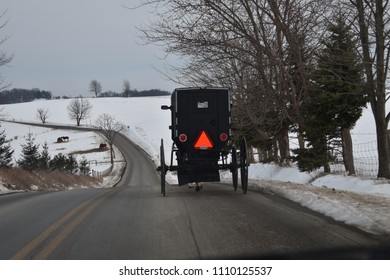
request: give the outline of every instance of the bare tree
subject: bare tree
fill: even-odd
[[[98,97],[99,93],[100,94],[102,90],[101,84],[96,80],[92,80],[89,87],[90,91],[91,92],[95,94],[95,97]]]
[[[9,55],[9,54],[1,50],[0,51],[0,67],[8,64],[12,61],[13,57],[13,55]],[[5,79],[0,73],[0,90],[3,90],[11,85],[9,84],[11,83],[5,84]],[[0,46],[4,43],[9,39],[9,36],[7,35],[2,38],[0,38]],[[3,23],[0,22],[0,30],[2,30],[6,25],[8,21],[6,21]],[[0,20],[3,20],[3,18],[5,15],[7,11],[4,12],[4,13],[0,15]]]
[[[78,97],[80,98],[73,99],[67,107],[69,118],[73,120],[76,120],[77,126],[80,126],[80,122],[84,119],[89,117],[90,112],[92,108],[92,106],[88,100],[82,97]]]
[[[49,115],[50,117],[49,110],[46,108],[38,108],[37,111],[37,118],[42,121],[43,124],[45,124],[47,119],[48,119]]]
[[[173,54],[183,58],[181,65],[173,67],[169,77],[178,83],[191,86],[212,85],[229,86],[233,89],[236,115],[236,123],[243,126],[239,128],[243,134],[251,133],[251,145],[270,146],[268,142],[280,142],[273,147],[283,148],[280,159],[289,159],[288,128],[293,123],[301,133],[305,130],[300,116],[299,107],[306,94],[311,70],[314,62],[313,55],[318,49],[320,38],[325,29],[323,23],[328,1],[302,0],[281,1],[277,0],[213,0],[197,1],[185,0],[181,1],[169,0],[142,0],[143,5],[155,5],[157,19],[141,31],[146,42],[160,44],[167,54]]]
[[[386,89],[386,83],[388,78],[388,74],[390,58],[390,12],[389,8],[390,0],[377,0],[373,1],[361,0],[349,0],[349,4],[352,5],[356,20],[356,25],[360,39],[361,47],[361,57],[362,55],[366,81],[365,84],[365,93],[367,94],[375,120],[376,128],[378,152],[378,177],[390,178],[390,150],[387,133],[387,129],[390,118],[390,113],[386,113],[386,101],[390,98],[387,94]]]
[[[111,155],[111,164],[113,164],[114,156],[114,152],[113,148],[114,140],[117,134],[124,130],[124,125],[122,124],[118,121],[112,116],[108,114],[101,114],[95,122],[95,127],[98,128],[101,133],[107,141],[110,147]]]
[[[129,97],[131,95],[130,86],[130,82],[128,80],[124,80],[123,85],[123,94],[125,97]]]

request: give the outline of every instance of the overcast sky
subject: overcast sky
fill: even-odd
[[[142,46],[142,40],[137,37],[136,27],[146,23],[151,16],[146,9],[130,10],[123,7],[135,5],[136,0],[65,0],[61,1],[49,0],[1,0],[0,12],[8,11],[1,21],[9,20],[8,24],[0,31],[0,38],[10,34],[10,39],[0,46],[1,50],[14,55],[14,59],[9,66],[1,67],[0,71],[7,81],[12,83],[11,88],[38,88],[51,91],[55,96],[66,95],[92,95],[89,91],[89,84],[91,80],[96,79],[101,83],[103,91],[111,91],[121,92],[125,78],[129,81],[132,89],[142,90],[155,88],[170,91],[177,85],[165,79],[155,68],[164,71],[163,53],[157,46]]]

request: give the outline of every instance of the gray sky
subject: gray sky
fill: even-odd
[[[111,90],[121,92],[124,79],[129,80],[132,89],[142,90],[154,88],[171,91],[178,85],[166,80],[155,68],[164,71],[163,53],[158,47],[141,45],[142,41],[136,36],[137,32],[135,27],[146,23],[150,15],[145,8],[136,10],[130,10],[122,7],[135,5],[138,1],[130,0],[64,0],[60,1],[50,0],[1,0],[0,12],[8,10],[2,21],[9,19],[8,25],[0,31],[0,38],[10,34],[10,39],[0,46],[1,50],[14,55],[14,59],[9,66],[1,67],[0,71],[7,81],[12,83],[11,88],[38,88],[52,91],[53,95],[92,95],[89,91],[89,84],[91,80],[96,79],[101,83],[103,91]]]

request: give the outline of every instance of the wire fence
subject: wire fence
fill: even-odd
[[[356,175],[375,178],[377,177],[378,169],[378,151],[375,133],[360,133],[362,132],[352,134],[353,142],[353,149],[354,163]],[[343,162],[342,153],[339,149],[335,162],[331,163],[331,173],[342,173],[346,172]],[[389,133],[389,142],[390,140],[390,131]]]
[[[355,150],[354,154],[355,160],[354,158],[355,167],[357,174],[361,175],[372,176],[376,176],[378,171],[378,159],[377,142],[368,142],[354,145],[354,150]]]
[[[356,175],[372,178],[376,178],[378,171],[378,155],[377,142],[373,139],[376,139],[376,135],[371,133],[362,134],[354,135],[355,137],[353,147],[354,163]],[[340,148],[333,150],[333,155],[336,160],[330,164],[332,173],[345,173],[346,171],[345,167],[343,163],[342,153]],[[259,152],[255,149],[252,155],[254,162],[262,162],[262,157]],[[298,146],[297,139],[291,136],[290,141],[290,148],[297,148]],[[368,142],[362,142],[366,140]]]
[[[88,162],[90,167],[92,177],[95,177],[100,178],[108,175],[112,172],[113,168],[113,164],[112,166],[111,162],[103,161],[105,162],[99,162],[96,160],[92,160]],[[109,163],[109,167],[103,170],[97,171],[91,168],[91,166],[92,162],[95,166],[100,165],[108,165]]]
[[[109,165],[111,166],[106,169],[102,171],[98,171],[92,170],[91,173],[93,177],[95,177],[100,178],[108,175],[112,172],[113,166],[114,165]]]
[[[366,143],[353,144],[354,162],[355,170],[356,174],[361,176],[368,177],[376,177],[378,172],[378,161],[377,142],[368,142]],[[346,172],[342,159],[338,162],[331,163],[331,172],[335,173],[342,172]]]
[[[93,160],[89,162],[89,166],[91,166],[91,163],[94,163],[94,165],[109,165],[109,167],[103,170],[99,171],[93,170],[91,167],[91,175],[94,177],[100,178],[108,175],[113,171],[114,165],[115,164],[111,164],[111,161],[105,161],[99,162],[95,160]],[[123,160],[115,160],[114,163],[121,163],[126,162]]]

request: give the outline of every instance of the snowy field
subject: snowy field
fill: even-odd
[[[314,210],[338,220],[375,234],[390,234],[390,183],[386,180],[378,180],[340,174],[321,176],[320,171],[311,173],[301,173],[295,167],[285,168],[270,164],[252,164],[249,170],[250,188],[259,189],[286,197]],[[92,125],[99,115],[106,113],[113,116],[127,127],[126,135],[145,150],[158,165],[159,159],[160,138],[164,138],[166,159],[169,159],[172,144],[168,127],[170,123],[170,112],[160,110],[161,105],[170,105],[170,96],[165,97],[126,98],[93,98],[89,99],[93,107],[89,118],[82,122],[83,127]],[[60,152],[65,154],[77,150],[85,150],[98,147],[102,140],[99,136],[91,132],[65,131],[19,125],[7,122],[1,122],[2,129],[4,129],[11,144],[15,151],[14,158],[20,157],[21,144],[25,142],[24,136],[31,131],[39,144],[48,143],[51,157]],[[26,103],[7,105],[3,106],[8,120],[37,122],[36,113],[38,108],[48,109],[50,115],[46,123],[67,125],[76,123],[68,118],[67,107],[71,100],[43,100]],[[363,116],[353,131],[353,138],[355,143],[365,143],[375,141],[375,134],[373,118],[367,109]],[[91,168],[100,171],[107,170],[108,152],[85,155],[91,163]],[[55,143],[57,138],[65,135],[71,138],[68,143]],[[230,173],[222,173],[223,181],[231,182]],[[177,180],[171,174],[168,178],[169,182],[174,184]],[[0,193],[7,192],[0,185]],[[170,195],[168,186],[167,195]]]

